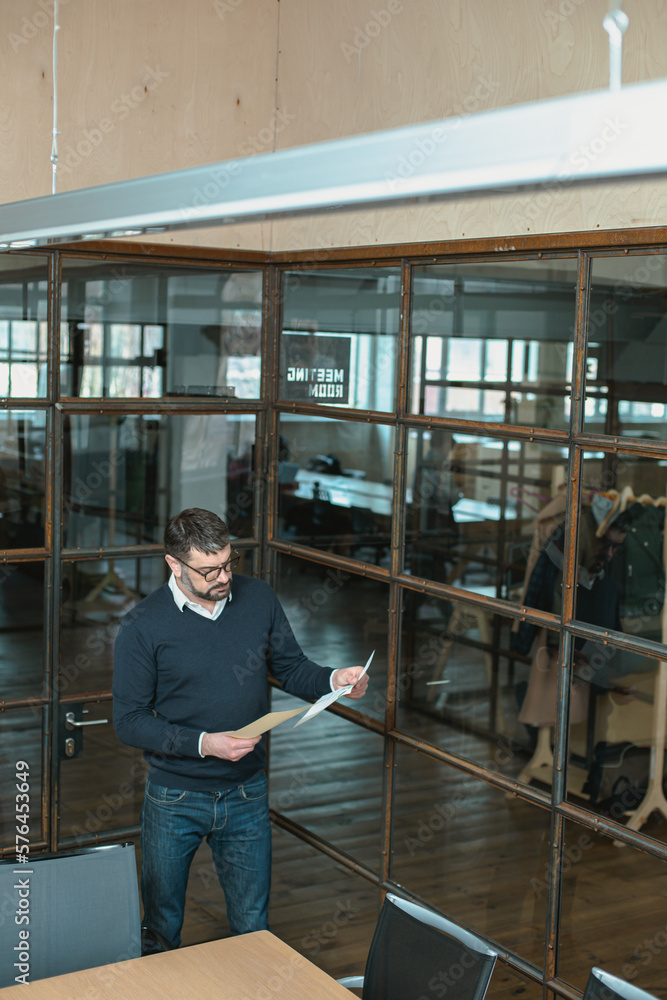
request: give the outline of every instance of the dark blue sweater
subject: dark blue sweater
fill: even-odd
[[[259,579],[233,575],[232,597],[214,622],[185,607],[180,612],[167,583],[153,592],[124,617],[116,640],[113,688],[115,729],[122,742],[143,749],[150,766],[149,779],[164,786],[187,790],[214,791],[240,784],[266,765],[265,736],[251,753],[236,762],[198,755],[200,733],[235,731],[270,711],[267,667],[287,692],[312,701],[329,691],[331,671],[310,661],[301,650],[273,589]]]

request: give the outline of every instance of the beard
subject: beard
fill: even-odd
[[[181,580],[187,590],[194,596],[202,600],[213,602],[219,601],[229,596],[231,585],[231,575],[224,584],[219,579],[208,583],[201,577],[196,578],[195,574],[191,573],[187,567],[182,567],[181,576]]]

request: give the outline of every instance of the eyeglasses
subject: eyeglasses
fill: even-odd
[[[203,571],[191,566],[181,559],[177,560],[183,565],[202,576],[206,582],[212,582],[217,578],[222,570],[227,574],[231,573],[237,566],[240,560],[240,555],[237,551],[233,551],[232,556],[228,562],[215,568],[209,570]]]

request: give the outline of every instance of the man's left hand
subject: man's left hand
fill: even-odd
[[[368,674],[361,675],[364,668],[360,666],[339,669],[333,672],[333,686],[334,690],[353,684],[353,688],[345,697],[356,699],[363,697],[366,692],[368,684]]]

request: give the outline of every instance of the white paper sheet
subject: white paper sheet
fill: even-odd
[[[354,683],[334,691],[330,692],[324,695],[315,703],[311,706],[305,714],[295,724],[294,728],[309,720],[350,692],[354,686]],[[367,672],[374,655],[374,649],[368,659],[357,681]]]

